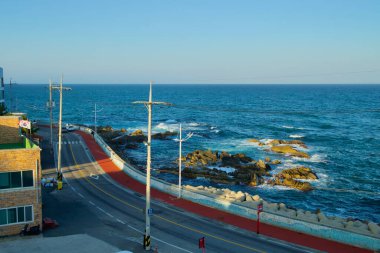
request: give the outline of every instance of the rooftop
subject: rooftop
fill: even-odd
[[[37,148],[38,146],[33,142],[29,139],[24,136],[22,136],[21,139],[21,141],[17,143],[14,143],[0,144],[0,150],[13,149],[28,149]]]

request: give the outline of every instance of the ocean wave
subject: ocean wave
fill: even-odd
[[[287,129],[295,129],[300,130],[304,130],[307,128],[300,127],[296,127],[287,125],[283,125],[280,127]]]
[[[299,134],[293,134],[288,136],[291,138],[303,138],[306,136]]]
[[[178,122],[174,119],[171,119],[164,121],[169,124],[178,124]]]
[[[325,163],[327,162],[326,159],[327,156],[322,154],[314,154],[309,158],[293,157],[291,158],[294,160],[307,162],[318,163]]]
[[[227,173],[232,173],[237,169],[230,167],[207,167],[212,170],[213,169],[215,169],[226,172]]]

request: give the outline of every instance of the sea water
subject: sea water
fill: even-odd
[[[263,185],[258,187],[213,185],[219,187],[225,187],[257,194],[269,201],[285,203],[289,206],[310,210],[320,209],[328,214],[380,222],[380,86],[370,85],[297,85],[155,85],[153,89],[153,100],[171,102],[172,106],[153,106],[153,132],[178,131],[178,124],[182,123],[183,135],[192,132],[194,137],[183,143],[183,155],[198,149],[209,149],[235,153],[242,152],[257,160],[267,157],[281,160],[282,164],[273,167],[273,173],[299,165],[307,166],[316,172],[319,178],[316,182],[311,182],[316,189],[310,192],[303,192],[283,187],[274,187]],[[137,100],[148,100],[149,85],[108,85],[70,85],[72,91],[64,91],[63,100],[63,122],[68,123],[76,123],[94,125],[94,105],[97,104],[97,125],[110,125],[115,128],[125,128],[130,132],[138,129],[147,130],[147,109],[142,105],[131,104]],[[49,96],[47,85],[14,85],[12,89],[12,110],[25,112],[33,119],[48,121],[49,115],[46,105]],[[259,139],[264,143],[272,139],[301,140],[309,147],[305,151],[310,154],[310,159],[289,157],[267,152],[264,148],[247,141],[252,138]],[[175,136],[168,140],[152,140],[152,164],[154,169],[177,166],[174,162],[178,156],[178,143],[174,141]],[[139,166],[144,167],[146,160],[146,150],[142,143],[137,150],[125,150],[126,154]],[[183,184],[202,185],[211,185],[206,179],[183,179]],[[159,175],[167,181],[177,183],[178,177],[174,175]],[[58,115],[58,91],[53,96],[57,106],[54,110],[55,122]],[[8,109],[10,106],[9,87],[6,87]]]

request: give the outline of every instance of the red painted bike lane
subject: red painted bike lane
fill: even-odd
[[[290,230],[267,224],[260,222],[260,234],[289,242],[323,251],[338,253],[369,253],[373,251],[345,244]],[[179,199],[175,196],[162,192],[152,188],[151,193],[152,198],[156,199],[199,215],[229,224],[251,231],[256,232],[256,221],[239,216],[202,205],[183,199]],[[122,186],[144,195],[145,193],[145,185],[132,178],[118,168],[95,141],[91,135],[79,131],[75,132],[81,135],[92,154],[94,158],[101,167],[111,178]]]

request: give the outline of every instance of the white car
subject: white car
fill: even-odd
[[[66,124],[65,129],[66,127],[66,130],[70,132],[71,131],[77,130],[77,127],[73,125],[69,124]]]

